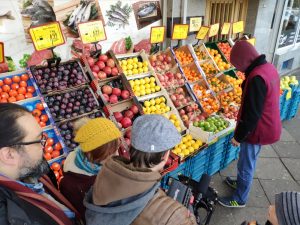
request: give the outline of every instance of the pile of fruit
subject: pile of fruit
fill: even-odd
[[[226,43],[218,43],[217,45],[220,50],[221,50],[228,62],[230,61],[230,57],[231,47],[229,44],[230,43],[224,42]]]
[[[176,145],[174,149],[171,151],[175,154],[181,157],[181,158],[185,158],[196,151],[202,146],[203,146],[203,142],[201,140],[197,140],[193,139],[193,137],[189,134],[187,134],[187,135],[183,137],[180,143],[181,144]]]
[[[157,76],[163,87],[166,88],[177,86],[181,86],[184,85],[185,81],[181,73],[177,72],[176,74],[173,73],[168,71],[163,74],[157,74]]]
[[[222,94],[218,95],[219,102],[220,100],[221,107],[226,107],[230,105],[232,103],[238,106],[240,105],[241,101],[241,95],[239,95],[235,92],[234,91],[231,91],[226,93],[220,93]]]
[[[188,127],[191,122],[200,121],[205,119],[205,117],[201,112],[198,105],[194,101],[192,104],[185,107],[179,110],[179,113],[182,119],[185,126]]]
[[[113,115],[118,123],[119,128],[123,128],[125,129],[131,126],[132,126],[133,121],[140,115],[139,110],[137,106],[133,104],[129,109],[126,109],[121,112],[114,112]]]
[[[239,71],[237,71],[236,74],[241,80],[245,80],[245,74]]]
[[[57,140],[57,142],[52,138],[47,137],[46,143],[44,149],[43,148],[44,154],[44,158],[48,161],[55,158],[59,157],[61,155],[62,145]]]
[[[197,46],[199,47],[195,47],[194,50],[198,60],[200,61],[208,59],[208,56],[205,51],[201,51],[201,46]]]
[[[174,90],[175,91],[170,92],[170,97],[175,107],[178,108],[185,106],[191,102],[192,100],[192,99],[189,95],[187,91],[186,91],[181,87],[179,87]]]
[[[131,129],[130,129],[126,130],[126,131],[124,135],[124,139],[128,147],[132,146],[131,145]]]
[[[146,61],[143,62],[141,58],[139,57],[134,57],[132,58],[124,59],[120,61],[119,62],[119,63],[123,70],[123,73],[127,76],[128,76],[145,73],[149,71],[148,66],[148,62]]]
[[[197,71],[189,67],[184,67],[183,70],[184,73],[189,82],[193,82],[192,83],[201,79],[202,79],[202,78],[201,74]]]
[[[29,77],[27,74],[23,74],[20,76],[7,77],[2,80],[1,78],[0,81],[0,103],[15,102],[30,98],[32,98],[35,92],[35,88],[32,86],[28,86],[28,81]]]
[[[130,98],[131,96],[129,91],[125,89],[123,84],[121,80],[119,79],[117,79],[110,82],[109,82],[101,87],[101,91],[106,102],[109,102],[110,104],[114,104],[119,102],[120,101],[126,100]]]
[[[157,53],[159,54],[151,55],[149,58],[150,63],[156,72],[159,72],[171,69],[172,67],[172,58],[166,54],[162,53]]]
[[[160,86],[157,85],[155,77],[151,76],[152,77],[147,77],[139,79],[131,80],[129,82],[133,90],[134,94],[138,97],[151,94],[157,92],[161,90]]]
[[[61,65],[57,67],[52,67],[50,68],[46,67],[40,68],[36,68],[32,69],[32,73],[42,93],[48,93],[52,91],[63,90],[67,88],[75,87],[86,83],[87,81],[85,77],[81,67],[78,62],[70,62]]]
[[[73,117],[76,117],[85,113],[88,113],[94,110],[98,107],[97,103],[92,93],[89,88],[85,87],[87,88],[72,91],[64,93],[61,93],[50,96],[45,97],[45,101],[49,107],[51,113],[53,118],[57,121],[58,120],[65,119],[69,119]]]
[[[50,167],[53,171],[57,180],[58,184],[63,177],[62,166],[64,163],[64,159],[61,163],[57,162],[52,163]]]
[[[198,84],[197,84],[193,86],[193,88],[194,92],[199,100],[201,105],[206,113],[209,115],[219,110],[219,104],[218,102],[211,93],[211,92],[202,86]]]
[[[228,83],[226,83],[220,79],[216,77],[212,77],[214,78],[211,78],[207,80],[209,85],[211,89],[212,90],[216,93],[217,93],[224,90],[230,86]]]
[[[45,111],[44,112],[44,107],[42,103],[41,102],[37,102],[34,107],[32,106],[26,106],[26,107],[32,114],[41,127],[45,127],[47,124],[49,120],[49,119]]]
[[[180,132],[182,131],[182,130],[179,118],[175,115],[177,114],[172,113],[168,116],[166,116],[174,125],[177,129],[179,133]]]
[[[143,105],[143,110],[145,114],[164,114],[171,111],[171,107],[166,104],[167,102],[166,98],[164,96],[160,96],[162,97],[159,97],[151,99],[144,101],[142,105]]]
[[[117,67],[116,66],[115,62],[111,57],[110,59],[107,55],[103,54],[104,55],[100,55],[97,59],[91,58],[93,57],[88,57],[87,60],[93,74],[96,79],[102,80],[110,77],[117,76],[119,75],[119,71]]]
[[[207,49],[209,53],[212,57],[215,62],[220,70],[221,71],[228,70],[230,68],[230,64],[225,62],[226,61],[223,61],[221,54],[219,54],[218,50],[213,49],[209,48],[207,48]]]
[[[181,65],[185,65],[190,63],[194,61],[192,56],[189,52],[187,53],[181,50],[175,50],[175,55],[177,59]]]
[[[228,106],[222,108],[221,111],[224,117],[229,118],[227,119],[232,119],[237,120],[237,118],[239,110],[237,106],[232,105],[228,105]]]
[[[201,63],[200,66],[206,75],[207,77],[211,77],[213,75],[218,73],[218,71],[213,64],[214,63],[205,62],[207,63]]]
[[[224,118],[215,116],[212,116],[203,121],[196,122],[195,121],[193,125],[200,128],[204,131],[208,132],[217,133],[227,128],[229,125],[228,120],[227,122]]]

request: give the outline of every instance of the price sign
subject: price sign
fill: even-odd
[[[153,44],[164,42],[165,36],[165,27],[163,26],[158,26],[156,27],[151,27],[150,39],[150,43]]]
[[[199,31],[200,28],[202,23],[202,17],[193,17],[191,18],[190,19],[190,27],[189,31],[192,32]]]
[[[49,23],[34,27],[30,28],[29,31],[32,40],[35,48],[38,52],[39,51],[52,48],[61,45],[65,43],[65,40],[63,35],[61,29],[59,22],[51,22],[53,23]]]
[[[240,33],[244,31],[244,21],[240,21],[233,23],[233,34]]]
[[[189,25],[187,24],[175,24],[173,30],[172,36],[172,40],[183,40],[187,38],[189,29]]]
[[[105,31],[103,24],[101,20],[96,20],[98,21],[94,21],[82,23],[78,24],[79,33],[83,44],[95,43],[96,42],[102,41],[107,39]]]
[[[254,46],[255,46],[256,40],[256,38],[251,38],[246,40],[253,45]]]
[[[3,59],[5,59],[4,54],[4,43],[2,42],[0,42],[0,63],[2,63],[6,60]]]
[[[217,24],[214,24],[210,26],[209,35],[207,36],[212,37],[218,34],[219,28],[219,23],[215,23]]]
[[[229,33],[231,25],[231,23],[224,23],[221,30],[221,34],[223,35],[227,35]]]
[[[210,28],[206,26],[201,26],[196,36],[196,39],[200,39],[201,40],[205,39],[205,38],[207,35]]]

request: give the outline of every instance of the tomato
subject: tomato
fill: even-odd
[[[14,76],[13,78],[12,76],[12,81],[16,83],[19,83],[21,79],[19,76]]]
[[[32,112],[32,115],[38,117],[39,117],[43,114],[42,113],[40,110],[36,109],[35,108]]]
[[[6,85],[11,85],[12,83],[12,82],[11,78],[6,78],[5,77],[4,82]]]
[[[60,164],[56,162],[55,162],[51,165],[51,169],[55,171],[59,171],[61,168]]]
[[[0,80],[0,87],[3,86],[4,82],[3,84],[3,80]]]
[[[63,165],[64,165],[65,161],[65,159],[60,163]]]
[[[11,89],[9,85],[4,85],[2,88],[3,91],[8,93]]]
[[[12,103],[17,101],[15,97],[9,97],[8,100],[8,102]]]
[[[8,102],[6,98],[2,99],[0,99],[0,103],[7,103]]]
[[[3,91],[0,95],[1,98],[4,99],[8,99],[9,97],[8,93],[4,92]]]
[[[41,121],[46,123],[48,120],[48,116],[46,115],[41,115],[40,120],[41,118]]]
[[[48,161],[52,159],[51,154],[49,153],[45,153],[44,156],[45,160],[47,160]]]
[[[54,145],[54,150],[60,151],[62,148],[61,144],[59,142]]]
[[[36,92],[35,91],[35,88],[32,86],[28,86],[27,88],[27,92],[32,93]]]
[[[21,77],[22,82],[23,81],[27,81],[29,78],[30,77],[26,74],[22,74]]]
[[[27,87],[27,85],[26,81],[21,81],[19,85],[22,87]]]
[[[45,146],[44,151],[46,153],[52,153],[53,151],[53,147],[51,146]]]
[[[33,97],[32,93],[26,93],[25,96],[26,100],[28,98],[32,98]]]
[[[14,90],[18,90],[19,88],[19,84],[15,83],[14,82],[11,86],[11,89]]]
[[[57,171],[53,171],[57,180],[60,178],[59,172]]]
[[[26,93],[26,88],[25,87],[21,87],[18,89],[18,93],[21,94],[25,95]]]
[[[42,103],[37,103],[36,105],[36,109],[38,109],[42,111],[44,110],[44,107]]]
[[[10,89],[9,94],[11,97],[16,97],[18,94],[19,93],[15,90],[11,90]]]
[[[60,152],[55,150],[51,153],[52,158],[56,158],[60,156]]]
[[[39,122],[40,127],[45,127],[46,125],[46,123],[42,121]]]
[[[38,117],[34,117],[37,122],[40,123],[40,118]]]
[[[16,97],[17,101],[24,100],[25,98],[26,97],[22,94],[18,94]]]
[[[54,143],[54,139],[52,138],[48,138],[46,141],[46,146],[52,146]]]

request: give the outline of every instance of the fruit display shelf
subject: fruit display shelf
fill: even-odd
[[[210,89],[216,93],[216,95],[229,92],[233,90],[233,88],[224,74],[223,74],[216,75],[218,76],[208,78],[207,81],[208,84]]]
[[[44,152],[44,158],[50,163],[54,161],[59,157],[66,154],[67,153],[67,149],[66,149],[63,141],[61,136],[56,127],[51,126],[44,130],[45,135],[46,133],[47,138],[45,146],[43,150]]]
[[[187,81],[191,84],[192,84],[198,81],[205,79],[205,74],[201,68],[197,61],[195,61],[181,67],[182,72],[184,75]]]
[[[234,69],[233,65],[230,64],[229,60],[227,60],[227,59],[223,53],[219,48],[217,43],[213,42],[209,42],[211,43],[205,43],[207,50],[211,57],[214,61],[220,70],[221,71],[226,71],[232,69]]]
[[[208,52],[204,44],[199,44],[201,45],[194,46],[193,49],[194,55],[195,57],[195,61],[200,61],[198,62],[209,60],[207,59],[211,59],[211,57]]]
[[[194,61],[195,59],[195,57],[192,45],[188,44],[190,45],[185,45],[180,47],[176,49],[172,49],[172,52],[175,57],[176,60],[179,65],[182,66],[186,65]]]
[[[136,53],[133,53],[116,55],[117,60],[119,61],[119,65],[122,67],[122,71],[127,78],[138,75],[142,75],[149,72],[154,73],[154,71],[152,67],[144,50],[141,51]]]
[[[156,72],[156,76],[157,76],[162,86],[163,87],[167,90],[176,88],[177,87],[184,85],[187,82],[184,75],[183,75],[181,70],[180,69],[177,64],[173,67],[173,68],[167,71],[161,72]]]
[[[17,71],[6,73],[0,74],[0,103],[4,103],[9,102],[13,103],[17,102],[21,102],[23,100],[32,98],[37,96],[38,94],[36,88],[34,84],[34,80],[29,78],[30,77],[25,70],[19,70],[21,71]]]
[[[29,68],[30,74],[34,79],[39,89],[41,94],[50,94],[75,88],[81,87],[87,84],[89,84],[89,80],[85,73],[80,61],[77,59],[75,60],[71,60],[63,62],[58,65],[44,66],[32,66]]]
[[[87,74],[92,82],[94,80],[105,81],[109,81],[114,78],[119,76],[123,73],[122,70],[121,66],[119,64],[117,59],[112,51],[111,50],[103,54],[100,55],[100,56],[92,58],[93,57],[82,57],[84,63],[87,71]]]
[[[230,57],[231,49],[232,47],[228,41],[224,40],[225,41],[220,41],[216,43],[217,46],[219,50],[226,59],[228,63],[229,61],[230,63]]]
[[[150,64],[153,68],[155,72],[162,73],[170,70],[174,67],[177,66],[177,63],[169,47],[165,51],[161,51],[155,54],[149,56],[149,60]]]

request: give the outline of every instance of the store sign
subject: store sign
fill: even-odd
[[[163,26],[159,26],[155,27],[151,27],[150,39],[150,43],[153,44],[160,43],[164,42],[165,36],[165,27]]]
[[[221,30],[221,35],[228,35],[230,30],[231,24],[232,23],[224,23]]]
[[[232,32],[233,34],[240,33],[244,31],[244,21],[240,21],[233,23],[233,32]]]
[[[190,27],[189,31],[192,32],[200,31],[199,30],[202,24],[202,17],[193,17],[191,18],[190,19]]]
[[[63,36],[59,22],[51,22],[53,23],[48,23],[43,25],[32,27],[29,29],[29,33],[33,42],[34,46],[37,51],[39,51],[52,48],[61,45],[63,45],[65,42],[64,36]]]
[[[105,40],[107,39],[105,30],[103,24],[101,20],[96,20],[98,21],[94,21],[82,23],[78,24],[79,33],[83,44],[87,44],[94,43]]]
[[[211,37],[216,36],[218,34],[219,28],[219,23],[215,23],[217,24],[214,24],[210,26],[209,35],[207,36]]]
[[[256,38],[250,38],[252,39],[248,39],[246,40],[250,43],[254,46],[255,46],[256,40]]]
[[[4,43],[2,42],[0,42],[0,63],[3,63],[5,61],[4,52]]]
[[[172,36],[172,40],[182,40],[187,39],[189,30],[189,25],[187,24],[175,24],[173,30]]]
[[[196,39],[202,40],[206,38],[207,35],[210,28],[206,26],[201,26],[196,36]]]

